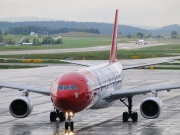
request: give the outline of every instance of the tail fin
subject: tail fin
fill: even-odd
[[[113,34],[112,37],[112,41],[110,55],[109,62],[116,62],[117,60],[117,53],[116,55],[117,47],[117,39],[118,25],[118,9],[116,9],[115,19],[114,24]]]

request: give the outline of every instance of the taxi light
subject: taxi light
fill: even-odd
[[[73,114],[71,111],[69,114],[72,118]]]
[[[70,132],[69,135],[74,135],[74,133],[72,132]]]
[[[68,117],[68,112],[67,113],[66,111],[65,116]]]
[[[67,131],[65,134],[65,135],[69,135]]]

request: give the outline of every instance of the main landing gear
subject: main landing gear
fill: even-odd
[[[66,119],[65,126],[65,132],[68,132],[69,130],[70,127],[70,132],[73,132],[74,130],[74,122],[71,120],[74,114],[72,113],[74,112],[68,111],[70,112],[66,112],[65,115]]]
[[[121,103],[122,101],[128,108],[128,112],[123,112],[123,117],[122,115],[123,122],[127,122],[130,117],[134,123],[135,122],[138,120],[138,113],[136,112],[132,112],[132,97],[126,97],[128,98],[120,99]],[[125,102],[125,100],[128,99],[128,106]]]
[[[55,109],[55,111],[51,112],[50,115],[50,121],[52,122],[56,121],[57,118],[59,118],[61,122],[65,121],[65,117],[64,112],[60,112],[59,110]]]

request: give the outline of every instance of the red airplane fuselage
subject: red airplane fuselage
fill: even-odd
[[[93,108],[93,106],[96,106],[96,108],[101,108],[108,107],[108,104],[107,106],[103,104],[98,105],[99,102],[105,93],[109,90],[113,90],[117,87],[119,88],[123,78],[122,65],[117,62],[114,62],[110,63],[100,64],[95,66],[84,68],[74,72],[70,72],[63,74],[56,78],[51,88],[51,97],[52,101],[56,108],[64,112],[66,112],[70,111],[74,113],[81,111],[87,108]]]

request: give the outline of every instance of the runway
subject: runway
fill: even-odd
[[[74,118],[75,126],[75,135],[106,135],[104,134],[118,135],[162,135],[171,134],[176,135],[180,134],[180,128],[179,130],[180,120],[179,122],[180,114],[180,90],[174,90],[170,92],[159,92],[158,96],[164,103],[162,115],[157,119],[148,120],[142,117],[139,111],[139,107],[142,100],[149,95],[142,95],[133,97],[133,109],[138,111],[139,117],[138,122],[134,123],[130,122],[124,123],[122,121],[122,113],[128,109],[118,100],[112,107],[104,109],[98,110],[85,110],[79,113],[75,114]],[[20,91],[9,89],[2,88],[4,89],[0,89],[0,134],[5,135],[64,135],[64,123],[58,122],[50,122],[49,117],[50,112],[53,108],[50,97],[38,94],[30,93],[30,98],[34,106],[33,112],[28,118],[22,119],[16,119],[11,116],[8,110],[10,102],[17,96],[21,95]],[[48,88],[54,80],[56,76],[68,71],[77,69],[82,67],[80,66],[70,66],[63,65],[59,66],[55,66],[26,69],[12,69],[0,70],[0,81],[14,83],[47,87]],[[123,88],[132,88],[144,86],[159,85],[165,85],[169,84],[180,83],[180,74],[179,70],[125,70],[125,76],[123,84]]]
[[[77,48],[61,49],[55,49],[39,50],[29,50],[23,51],[25,50],[21,51],[0,51],[0,55],[10,55],[27,54],[44,54],[59,53],[76,52],[84,52],[95,51],[110,50],[111,45],[101,46],[96,45],[98,46],[94,47],[90,47],[82,48]],[[123,49],[137,49],[146,47],[153,46],[165,45],[165,43],[150,43],[147,45],[138,45],[134,43],[122,43],[117,45],[118,50]]]

